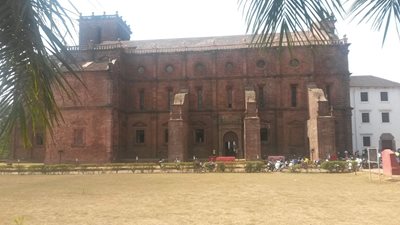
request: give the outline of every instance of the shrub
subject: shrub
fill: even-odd
[[[202,165],[200,161],[196,160],[194,161],[193,162],[193,172],[202,172]]]
[[[217,171],[220,172],[225,172],[226,167],[224,163],[218,163],[217,166]]]
[[[43,165],[30,165],[29,167],[28,165],[28,170],[30,174],[33,174],[38,172],[42,172],[42,169]]]
[[[236,167],[236,163],[226,163],[224,164],[225,166],[225,171],[232,172],[234,172]]]
[[[260,172],[261,172],[264,166],[264,163],[260,161],[257,161],[253,162],[247,162],[245,166],[245,172],[249,173]]]
[[[294,165],[293,165],[289,167],[289,171],[293,173],[301,172],[301,170],[302,166],[300,164],[296,164]]]
[[[88,165],[80,165],[80,167],[78,167],[78,169],[82,174],[86,174],[84,173],[90,171],[90,170]]]
[[[72,170],[73,167],[75,167],[74,165],[62,164],[58,164],[60,165],[56,165],[52,166],[52,172],[60,172],[62,174],[68,173],[71,169]]]
[[[326,161],[321,164],[321,168],[326,170],[331,173],[335,172],[338,173],[349,172],[353,172],[356,168],[356,162],[352,161]],[[353,168],[349,169],[349,163],[351,163],[352,167]]]
[[[214,172],[215,168],[216,168],[216,164],[213,162],[208,162],[204,164],[204,168],[205,167],[207,172]]]
[[[251,162],[247,162],[245,166],[245,172],[250,173],[254,172],[253,171],[253,163]]]
[[[118,172],[119,172],[121,168],[122,167],[118,165],[114,165],[113,167],[112,165],[112,169],[111,167],[112,171],[116,171],[114,172],[118,174]]]
[[[25,166],[19,165],[15,166],[15,167],[17,170],[18,174],[20,174],[24,172],[25,170]]]
[[[0,165],[0,173],[6,173],[10,171],[11,169],[12,171],[12,165]]]
[[[253,172],[261,172],[264,165],[264,163],[262,162],[256,162],[254,163]]]

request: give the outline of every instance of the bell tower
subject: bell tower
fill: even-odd
[[[81,15],[79,19],[79,45],[87,45],[90,43],[95,44],[99,44],[105,41],[130,40],[131,31],[130,26],[126,24],[118,14],[118,12],[114,15],[105,15],[107,14],[99,15],[83,16]]]

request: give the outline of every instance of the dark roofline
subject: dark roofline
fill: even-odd
[[[400,87],[400,83],[399,83],[389,80],[371,75],[358,75],[356,76],[351,76],[350,79],[350,87]]]

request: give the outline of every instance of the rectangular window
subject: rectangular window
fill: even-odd
[[[370,122],[369,113],[365,112],[367,113],[362,113],[362,122],[365,123],[369,123]]]
[[[204,129],[196,129],[195,132],[195,142],[198,143],[204,143]]]
[[[141,144],[145,143],[145,131],[143,130],[136,130],[136,144]]]
[[[370,136],[363,136],[363,145],[364,147],[368,147],[372,145],[369,143],[371,143],[370,140]]]
[[[260,131],[260,137],[262,142],[267,142],[268,140],[268,129],[266,128],[261,128]]]
[[[264,86],[259,86],[258,95],[258,107],[261,109],[263,109],[265,105],[264,92]]]
[[[168,106],[168,110],[171,111],[173,102],[174,94],[173,96],[173,91],[172,89],[168,89],[168,93],[167,94],[168,100],[167,102]]]
[[[44,144],[44,138],[43,133],[36,133],[35,138],[35,142],[36,146],[43,146]]]
[[[388,101],[388,92],[380,92],[380,95],[381,101]]]
[[[168,137],[169,133],[168,135],[168,129],[165,129],[164,134],[164,142],[167,143],[168,143]]]
[[[361,102],[368,102],[368,92],[361,92],[360,94]]]
[[[198,88],[200,89],[197,89],[197,109],[200,110],[203,108],[203,92],[202,88]]]
[[[139,93],[139,108],[140,110],[144,110],[145,99],[145,95],[144,90],[141,90]]]
[[[81,146],[85,144],[84,141],[84,129],[82,128],[77,128],[79,129],[74,129],[73,132],[73,144],[76,146]]]
[[[290,87],[291,93],[291,105],[292,107],[296,107],[297,105],[297,86],[296,84],[292,84]]]
[[[382,123],[389,123],[390,122],[389,113],[390,112],[382,112],[381,116],[382,114]]]
[[[227,106],[228,108],[232,108],[233,92],[232,87],[228,87],[227,90]]]

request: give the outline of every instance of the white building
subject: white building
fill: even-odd
[[[352,130],[353,150],[354,152],[358,150],[361,154],[362,150],[368,147],[382,149],[395,149],[400,148],[400,83],[394,82],[377,77],[371,76],[352,76],[350,82],[350,103],[353,108],[352,121]]]

